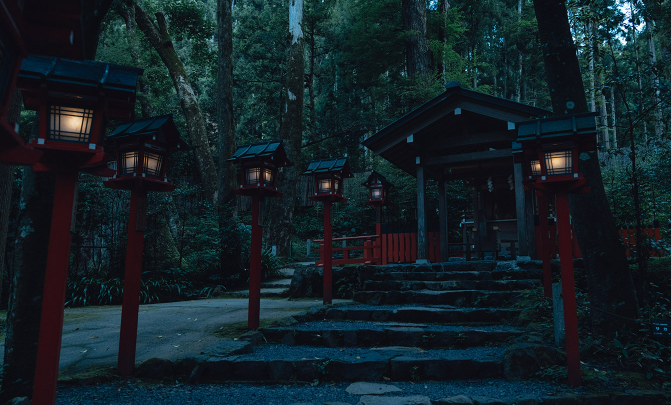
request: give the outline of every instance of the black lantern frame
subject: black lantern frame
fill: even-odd
[[[390,182],[382,175],[373,170],[367,179],[362,185],[369,189],[369,200],[367,203],[370,205],[389,205],[388,194],[389,190],[392,186]]]
[[[258,194],[269,197],[278,197],[282,195],[277,189],[277,178],[279,169],[285,166],[290,166],[293,164],[287,159],[282,140],[239,146],[232,158],[227,160],[236,163],[240,166],[239,188],[235,190],[236,194],[241,195],[252,196]]]
[[[350,171],[347,157],[337,157],[339,158],[321,159],[310,162],[307,169],[303,174],[313,176],[314,186],[314,195],[310,197],[311,200],[318,201],[347,202],[347,199],[343,196],[344,190],[344,178],[354,177]]]
[[[72,169],[108,177],[115,173],[107,167],[109,156],[103,151],[106,124],[110,120],[130,121],[134,117],[137,81],[137,77],[144,70],[131,67],[127,67],[92,61],[80,61],[36,55],[31,55],[23,60],[16,84],[22,91],[25,109],[38,111],[40,118],[38,138],[30,143],[31,147],[43,152],[43,156],[34,168],[38,170],[51,170]]]
[[[518,123],[518,136],[517,141],[513,143],[513,152],[516,163],[522,163],[526,174],[524,182],[525,188],[549,191],[568,190],[575,192],[588,192],[587,181],[579,172],[579,158],[581,153],[596,150],[596,112],[547,118]]]
[[[166,175],[169,164],[169,156],[174,152],[182,150],[188,150],[189,146],[182,140],[171,115],[164,115],[140,120],[117,127],[106,139],[113,144],[116,151],[116,175],[104,183],[108,187],[118,189],[132,189],[136,187],[143,187],[150,191],[171,191],[175,186],[168,182]]]

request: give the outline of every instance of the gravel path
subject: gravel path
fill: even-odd
[[[58,391],[57,405],[87,405],[91,404],[126,405],[145,405],[149,404],[178,405],[200,404],[205,405],[288,405],[296,403],[312,403],[320,405],[326,402],[341,402],[354,405],[358,403],[360,396],[348,394],[345,390],[350,383],[321,383],[317,386],[303,385],[277,385],[263,386],[244,384],[216,385],[165,385],[161,384],[151,385],[130,380],[121,382],[82,387],[78,386],[61,386]],[[536,398],[557,392],[585,393],[585,389],[574,390],[567,387],[558,387],[553,383],[537,381],[515,383],[502,380],[465,380],[449,382],[389,383],[403,390],[390,396],[426,395],[433,400],[455,395],[482,396],[508,400],[523,397],[532,397]]]

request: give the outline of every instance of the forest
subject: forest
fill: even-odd
[[[346,156],[356,177],[344,188],[348,203],[335,206],[334,234],[354,236],[374,233],[376,211],[363,203],[368,199],[362,176],[374,169],[391,180],[394,206],[386,208],[386,227],[415,227],[415,179],[361,146],[361,141],[443,91],[447,82],[457,81],[465,88],[551,110],[553,105],[544,64],[544,45],[532,0],[159,0],[99,2],[104,12],[94,60],[144,69],[137,91],[136,117],[172,114],[190,150],[172,155],[167,178],[178,187],[172,193],[150,193],[143,263],[142,303],[196,298],[247,283],[251,215],[248,201],[231,194],[239,176],[228,161],[236,146],[282,138],[294,166],[283,171],[279,187],[286,197],[267,202],[262,269],[268,277],[288,260],[306,259],[306,240],[322,238],[322,207],[306,200],[300,175],[311,159]],[[598,113],[598,154],[605,192],[618,229],[661,228],[662,240],[653,247],[669,254],[671,225],[671,151],[671,91],[671,3],[667,0],[572,0],[565,3],[578,58],[588,110]],[[68,283],[67,306],[121,304],[129,192],[106,189],[99,177],[80,174]],[[28,277],[40,280],[27,257],[34,246],[22,245],[21,236],[52,203],[45,194],[39,209],[27,202],[30,195],[50,181],[34,174],[29,167],[6,167],[2,199],[11,207],[0,220],[1,296],[5,307],[13,285]],[[668,258],[649,260],[642,243],[632,253],[631,266],[639,290],[639,304],[659,317],[669,317],[671,305],[662,292],[669,287]],[[459,221],[469,215],[470,197],[464,184],[453,182],[448,185],[451,240],[460,240]],[[428,223],[437,221],[438,185],[428,182]],[[35,120],[35,112],[21,111],[21,135],[29,140]],[[667,285],[646,289],[648,267]],[[110,122],[108,133],[121,123]]]
[[[171,114],[190,149],[171,155],[167,177],[177,188],[171,193],[149,193],[140,301],[152,303],[207,297],[247,285],[249,274],[251,202],[233,194],[239,174],[228,160],[238,146],[282,138],[292,165],[280,172],[278,188],[285,196],[268,200],[265,209],[263,272],[269,278],[289,261],[310,260],[305,241],[322,238],[322,206],[307,200],[309,178],[300,175],[312,159],[346,156],[355,177],[344,185],[345,204],[335,204],[333,226],[336,237],[374,234],[376,211],[366,203],[368,192],[361,184],[373,169],[392,182],[392,205],[383,209],[386,229],[414,229],[416,222],[416,179],[360,145],[363,140],[444,91],[446,83],[457,82],[467,89],[564,114],[557,94],[578,90],[577,109],[598,114],[598,159],[591,160],[603,183],[604,199],[602,207],[586,200],[570,203],[577,232],[584,220],[584,235],[600,235],[599,220],[639,235],[626,260],[620,239],[591,240],[583,249],[587,274],[576,272],[583,353],[610,353],[623,367],[643,372],[646,378],[668,378],[670,348],[643,335],[637,328],[650,320],[671,318],[671,243],[671,187],[665,184],[671,181],[671,2],[667,0],[451,0],[95,0],[90,3],[101,26],[88,35],[97,40],[89,59],[143,69],[137,88],[136,118]],[[52,204],[54,177],[27,167],[0,166],[0,308],[7,309],[5,372],[18,384],[32,369],[20,370],[24,361],[13,356],[33,352],[37,328],[45,265],[48,227]],[[105,188],[101,178],[80,173],[65,306],[120,305],[122,296],[130,192]],[[461,242],[460,222],[471,215],[471,199],[467,185],[455,181],[447,184],[450,241]],[[578,84],[567,90],[551,80],[549,66],[565,64],[566,50],[579,63]],[[552,310],[539,291],[529,291],[523,300],[528,320],[542,324]],[[571,44],[558,45],[547,19],[551,7],[567,12]],[[427,223],[438,223],[438,183],[427,182]],[[20,135],[26,140],[34,138],[38,120],[34,111],[20,111]],[[643,239],[643,228],[660,229],[661,241]],[[108,134],[123,122],[109,122]],[[604,315],[614,311],[619,323]],[[338,289],[336,295],[347,296],[350,291]]]
[[[538,29],[532,1],[463,1],[337,0],[309,1],[242,0],[237,2],[188,0],[131,2],[113,1],[102,23],[95,60],[144,68],[138,89],[137,118],[171,113],[192,149],[172,157],[168,177],[178,188],[172,193],[150,193],[149,220],[144,253],[144,302],[210,292],[217,285],[227,288],[244,282],[248,256],[249,203],[231,194],[237,175],[225,160],[236,146],[283,137],[296,164],[281,180],[288,198],[269,202],[265,244],[277,247],[280,257],[298,259],[306,257],[305,240],[321,238],[320,208],[297,195],[298,172],[312,159],[347,155],[354,173],[375,170],[386,174],[393,184],[394,206],[388,209],[389,226],[414,226],[414,179],[361,147],[360,141],[444,90],[443,84],[456,80],[466,88],[539,107],[551,108]],[[671,170],[668,118],[671,11],[665,1],[602,1],[567,2],[571,32],[576,45],[589,110],[599,113],[599,153],[605,188],[617,225],[622,229],[660,225],[665,241],[671,224],[668,182]],[[124,259],[128,196],[126,192],[106,189],[99,178],[81,174],[70,270],[69,306],[119,302]],[[350,202],[336,207],[335,234],[351,236],[373,233],[375,211],[364,205],[365,189],[352,181],[344,191]],[[21,195],[27,168],[16,167],[12,172],[11,212],[5,225],[3,303],[19,261],[15,241],[21,226]],[[450,182],[450,221],[457,225],[470,208],[464,185]],[[29,138],[35,112],[21,112],[22,135]],[[279,267],[279,259],[264,253],[265,268]],[[436,184],[428,184],[430,206],[437,206]],[[459,238],[458,226],[452,226],[451,238]],[[429,209],[429,222],[436,217],[435,209]]]

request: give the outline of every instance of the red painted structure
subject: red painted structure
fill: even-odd
[[[575,238],[572,238],[568,200],[568,193],[589,193],[586,180],[578,170],[580,153],[596,150],[596,130],[595,113],[586,113],[567,116],[559,116],[520,123],[518,127],[518,140],[512,145],[516,162],[523,163],[527,173],[527,178],[524,183],[526,189],[536,190],[537,195],[555,194],[556,203],[558,239],[561,271],[562,292],[564,315],[568,378],[570,386],[578,386],[582,384],[581,374],[575,286],[573,271],[573,246]],[[548,274],[544,274],[544,285],[547,293]],[[547,252],[542,252],[543,256],[548,259]],[[542,220],[548,217],[543,213]]]
[[[118,359],[118,371],[123,376],[130,376],[134,372],[142,266],[144,234],[146,227],[147,191],[171,191],[176,187],[167,181],[166,176],[168,156],[171,152],[188,149],[187,145],[180,137],[171,115],[167,115],[140,120],[120,126],[107,137],[113,141],[117,155],[117,172],[115,177],[104,182],[106,188],[131,190],[123,296]]]
[[[251,240],[250,261],[249,292],[248,319],[248,329],[254,330],[259,328],[262,240],[263,216],[265,197],[280,197],[284,195],[278,191],[276,187],[277,172],[279,168],[293,165],[287,158],[282,140],[238,147],[230,161],[236,162],[241,168],[241,182],[239,188],[234,191],[234,194],[253,197],[252,209]]]
[[[325,159],[313,161],[309,164],[307,170],[302,174],[309,174],[314,176],[315,184],[315,195],[310,197],[310,200],[324,202],[324,232],[322,261],[323,273],[323,304],[326,305],[332,303],[332,216],[332,204],[335,202],[346,202],[347,200],[343,195],[343,178],[353,177],[346,157],[338,157],[340,158]]]
[[[83,62],[36,56],[31,56],[23,61],[17,84],[22,91],[26,109],[40,111],[40,125],[38,139],[32,142],[30,146],[43,152],[38,163],[33,166],[36,171],[55,171],[57,175],[45,281],[32,403],[38,405],[49,405],[55,402],[67,277],[70,254],[70,233],[72,225],[73,204],[78,172],[85,172],[96,175],[110,176],[114,173],[106,165],[108,157],[101,148],[107,119],[126,119],[133,116],[137,76],[142,70],[89,61]]]

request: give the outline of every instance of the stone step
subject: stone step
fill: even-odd
[[[503,270],[499,271],[464,271],[420,272],[382,271],[375,273],[371,276],[372,280],[382,281],[389,280],[438,281],[475,280],[512,280],[535,279],[540,279],[543,273],[539,270]]]
[[[288,278],[286,279],[282,279],[272,280],[261,283],[261,288],[289,288],[291,284],[291,280],[292,279]]]
[[[389,280],[385,281],[366,281],[363,288],[364,291],[412,291],[425,290],[438,291],[461,290],[486,290],[507,291],[531,289],[535,288],[540,284],[540,280],[463,280],[441,281],[425,281],[403,280]]]
[[[425,349],[434,348],[459,347],[472,347],[494,343],[502,343],[509,338],[522,335],[526,330],[502,325],[473,327],[465,326],[443,326],[432,324],[385,322],[378,323],[374,322],[354,321],[346,322],[312,322],[283,327],[270,328],[262,330],[264,338],[270,343],[279,343],[290,346],[298,345],[336,347],[363,347],[396,346],[421,347]]]
[[[505,348],[498,347],[476,348],[457,350],[423,350],[411,347],[394,347],[370,349],[346,348],[342,349],[302,346],[287,346],[267,344],[255,348],[252,354],[211,358],[204,362],[201,381],[219,382],[235,380],[244,381],[284,382],[289,381],[380,381],[384,378],[394,381],[413,381],[424,380],[445,381],[449,380],[493,378],[503,376],[502,359]]]
[[[520,291],[497,291],[475,290],[437,291],[422,290],[420,291],[359,291],[354,293],[354,301],[365,304],[372,305],[424,304],[446,304],[461,307],[471,306],[476,307],[494,307],[507,306],[514,302],[520,295]]]
[[[406,322],[440,324],[482,324],[501,323],[519,316],[520,311],[516,309],[504,308],[456,308],[448,305],[406,306],[402,307],[392,306],[345,305],[321,310],[311,315],[306,315],[304,320],[351,320],[390,322]]]
[[[260,296],[263,298],[288,297],[288,288],[261,288],[260,292]],[[224,292],[221,296],[225,298],[249,298],[249,290],[239,290],[241,291]]]

